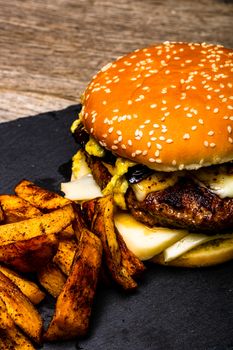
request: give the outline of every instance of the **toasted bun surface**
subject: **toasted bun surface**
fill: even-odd
[[[211,241],[200,246],[184,254],[180,257],[167,263],[164,261],[163,254],[158,255],[151,259],[152,262],[163,265],[186,267],[202,267],[215,265],[223,263],[229,261],[233,259],[233,237],[228,239],[219,239],[215,241]]]
[[[118,155],[146,165],[154,170],[169,171],[187,169],[195,169],[204,166],[226,162],[233,159],[233,50],[214,45],[206,44],[167,43],[162,44],[135,51],[104,67],[93,79],[84,93],[82,114],[83,122],[87,131],[105,147]]]

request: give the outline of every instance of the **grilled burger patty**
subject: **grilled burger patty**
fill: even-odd
[[[204,187],[198,184],[188,177],[181,177],[174,185],[162,190],[149,193],[143,201],[138,201],[130,186],[125,195],[125,200],[128,208],[132,215],[138,220],[150,226],[160,225],[161,226],[183,228],[189,229],[191,231],[207,232],[210,234],[220,233],[233,227],[233,198],[221,198]],[[88,164],[97,183],[103,189],[111,179],[111,175],[107,169],[99,158],[88,155],[87,160]]]

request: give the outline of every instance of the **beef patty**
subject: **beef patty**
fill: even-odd
[[[127,191],[125,198],[127,206],[132,215],[139,221],[151,226],[157,225],[168,227],[185,228],[195,232],[195,231],[213,234],[224,232],[233,228],[233,198],[226,198],[222,199],[203,186],[199,185],[190,178],[182,177],[177,183],[163,190],[149,193],[143,201],[138,201],[131,187]],[[99,158],[88,156],[87,160],[95,179],[99,186],[103,189],[111,179],[111,175]]]

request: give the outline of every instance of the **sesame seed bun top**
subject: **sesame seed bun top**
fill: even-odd
[[[114,62],[107,65],[95,76],[87,88],[83,96],[82,120],[87,131],[105,147],[117,155],[144,164],[153,169],[164,171],[169,171],[185,169],[195,169],[204,166],[226,162],[233,159],[233,50],[218,45],[190,43],[172,43],[165,43],[136,51],[118,59]]]

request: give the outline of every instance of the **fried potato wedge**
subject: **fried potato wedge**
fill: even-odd
[[[74,238],[75,234],[74,236],[74,231],[72,225],[67,226],[64,230],[62,230],[59,234],[59,238],[64,239],[68,239],[72,238],[70,239]]]
[[[57,298],[61,292],[64,285],[66,281],[66,277],[56,265],[50,262],[39,270],[37,274],[37,277],[41,285],[45,288],[47,292],[55,298]]]
[[[71,202],[71,201],[61,196],[54,192],[45,189],[36,185],[32,182],[27,180],[22,180],[15,188],[15,193],[20,197],[24,199],[30,203],[34,206],[44,211],[48,211],[57,209],[65,206],[72,203]]]
[[[4,222],[4,214],[1,206],[1,202],[0,205],[0,224],[3,220]]]
[[[30,301],[11,280],[6,276],[0,272],[0,297],[6,306],[7,311],[10,316],[18,327],[23,330],[26,334],[36,342],[39,343],[41,342],[42,328],[42,320],[39,314]]]
[[[5,350],[35,350],[35,349],[29,340],[18,330],[9,314],[8,314],[6,306],[0,297],[0,349]]]
[[[47,262],[51,260],[56,253],[58,245],[58,241],[57,237],[53,234],[48,235],[42,234],[44,235],[37,236],[30,239],[19,241],[3,245],[0,245],[0,262],[9,265],[13,267],[17,270],[23,272],[32,272],[38,270],[38,266],[44,266]]]
[[[132,252],[128,249],[124,240],[120,233],[116,231],[117,239],[120,251],[121,251],[122,263],[122,265],[128,272],[133,278],[138,276],[145,270],[145,266],[141,260]]]
[[[43,234],[47,234],[47,235],[61,232],[65,228],[71,224],[75,217],[72,205],[67,205],[67,206],[44,215],[30,219],[18,222],[5,225],[0,225],[0,245],[8,244],[8,243],[16,241],[29,239]]]
[[[113,279],[126,290],[136,289],[137,284],[132,277],[131,274],[127,268],[126,263],[122,263],[122,256],[120,248],[118,242],[115,229],[114,220],[114,210],[113,197],[110,195],[99,198],[93,201],[86,202],[85,206],[85,210],[89,215],[93,215],[91,226],[92,231],[100,238],[103,246],[105,262]],[[90,205],[90,208],[87,206]]]
[[[13,270],[8,268],[8,267],[0,265],[0,272],[1,272],[6,276],[20,289],[23,294],[27,296],[30,301],[35,305],[40,303],[44,298],[45,297],[45,293],[41,291],[37,285],[33,282],[24,277],[19,275],[18,273]]]
[[[11,223],[20,221],[42,215],[41,211],[33,206],[28,202],[21,198],[15,195],[0,195],[0,203],[4,212],[4,223]]]
[[[58,266],[65,275],[68,275],[70,271],[72,265],[76,250],[78,246],[75,240],[73,239],[68,239],[64,240],[64,239],[59,241],[58,249],[53,259],[53,260]]]
[[[45,334],[45,340],[52,341],[62,339],[66,340],[85,335],[88,329],[90,315],[98,278],[102,257],[102,245],[100,240],[91,232],[84,228],[83,227],[78,248],[75,255],[74,260],[70,274],[57,300],[55,313],[51,322]]]

